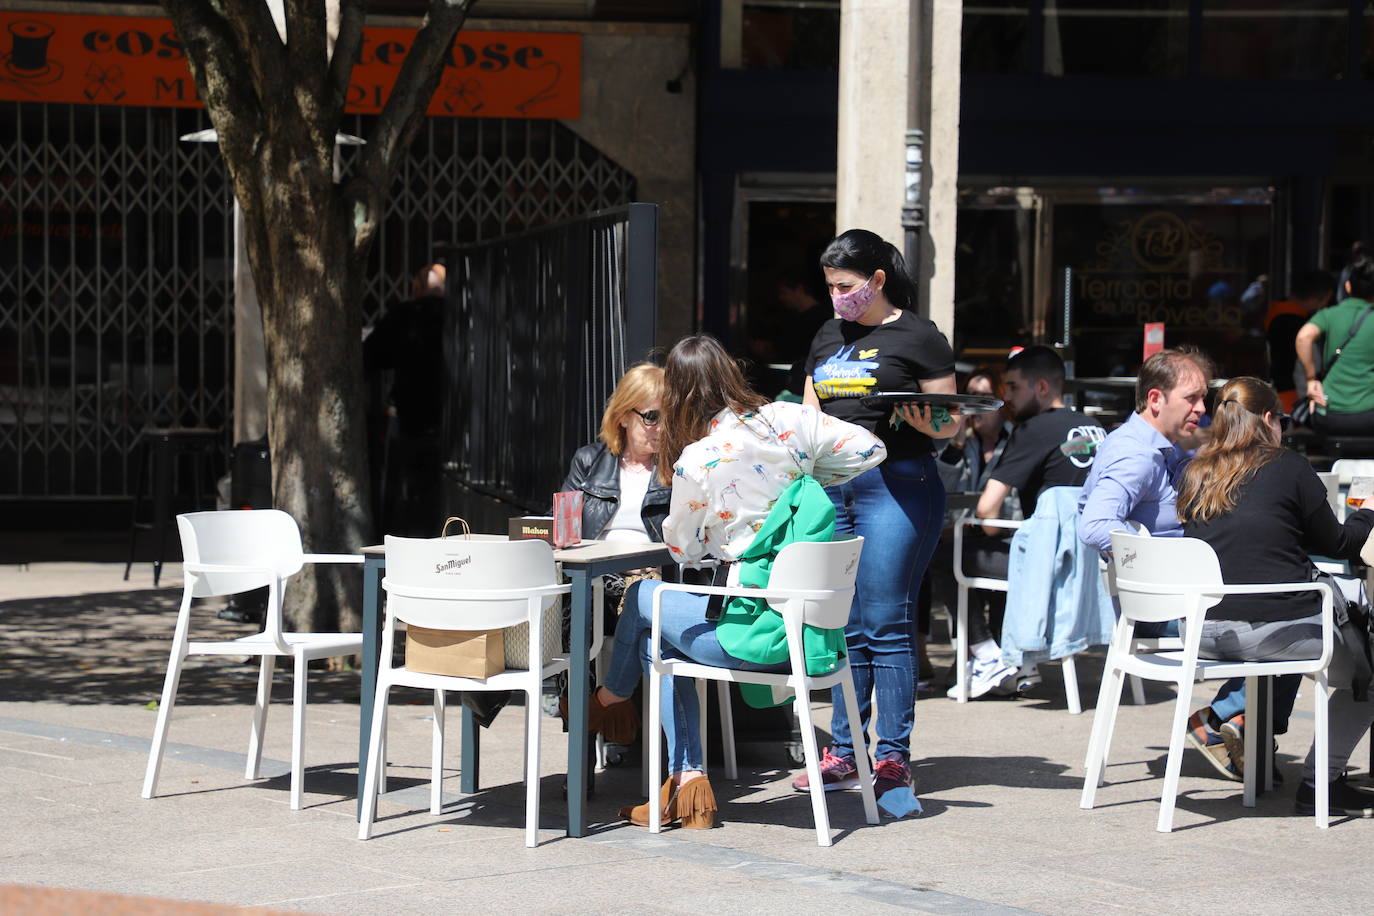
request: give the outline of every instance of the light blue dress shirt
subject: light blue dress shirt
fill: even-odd
[[[1191,454],[1171,443],[1137,413],[1133,413],[1125,423],[1106,437],[1100,446],[1079,500],[1078,536],[1086,544],[1105,554],[1110,553],[1110,533],[1114,530],[1128,530],[1127,521],[1141,523],[1154,536],[1182,536],[1182,526],[1176,511],[1177,489],[1183,468]]]

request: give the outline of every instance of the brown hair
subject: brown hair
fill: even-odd
[[[633,412],[638,404],[653,401],[662,401],[664,370],[650,363],[638,363],[633,366],[621,377],[607,404],[601,420],[599,437],[606,445],[611,454],[619,456],[625,448],[626,431],[621,424],[640,420]]]
[[[704,333],[681,339],[668,354],[664,372],[663,416],[658,459],[660,481],[665,485],[671,484],[674,466],[686,446],[704,437],[709,432],[708,423],[715,415],[727,408],[738,414],[753,412],[769,401],[751,389],[738,366],[715,338]]]
[[[1207,522],[1234,509],[1237,489],[1258,469],[1277,458],[1283,449],[1272,443],[1272,433],[1264,419],[1266,412],[1279,417],[1282,408],[1275,390],[1267,383],[1255,377],[1238,377],[1228,382],[1218,394],[1209,439],[1186,469],[1177,499],[1177,512],[1182,522]]]
[[[1212,361],[1199,350],[1189,345],[1177,348],[1163,349],[1148,358],[1141,367],[1138,374],[1135,392],[1135,410],[1139,413],[1147,408],[1149,390],[1157,389],[1167,394],[1179,384],[1182,376],[1194,368],[1203,375],[1204,383],[1210,381],[1214,371]]]
[[[982,378],[988,381],[992,389],[992,396],[1001,397],[1003,383],[1001,370],[994,366],[988,365],[980,365],[970,372],[964,382],[964,391],[967,392],[969,383],[978,378]]]

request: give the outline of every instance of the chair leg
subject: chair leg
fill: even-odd
[[[185,657],[179,646],[174,649],[170,659],[159,706],[157,719],[142,792],[142,798],[151,799],[155,794],[170,718],[174,705],[179,685],[179,680]]]
[[[1246,700],[1244,742],[1244,758],[1246,763],[1243,781],[1243,807],[1256,807],[1259,790],[1256,777],[1257,768],[1250,765],[1256,758],[1258,743],[1257,737],[1260,729],[1255,727],[1258,723],[1258,677],[1246,677]]]
[[[533,848],[538,845],[540,782],[540,714],[539,701],[541,686],[537,678],[533,688],[527,691],[526,762],[526,847]]]
[[[303,799],[303,768],[307,690],[308,662],[303,653],[298,651],[295,656],[293,711],[293,724],[290,803],[291,810],[300,810]]]
[[[358,838],[363,841],[370,838],[372,826],[375,818],[380,778],[384,770],[383,739],[385,721],[388,715],[388,704],[389,685],[384,681],[379,681],[376,691],[376,699],[369,743],[369,765],[365,780],[364,794],[359,824]]]
[[[1061,662],[1061,670],[1064,683],[1068,712],[1072,715],[1078,715],[1082,713],[1082,709],[1076,670],[1076,664],[1075,655],[1071,654],[1063,658]]]
[[[706,678],[695,678],[693,686],[697,695],[699,711],[699,721],[698,726],[702,755],[702,762],[703,768],[709,768],[709,741],[707,724],[708,718],[707,690],[708,684]]]
[[[1132,698],[1134,705],[1141,706],[1146,704],[1146,697],[1143,684],[1143,679],[1134,675],[1129,676],[1132,692]]]
[[[1315,808],[1316,826],[1320,829],[1329,828],[1329,782],[1328,777],[1329,757],[1329,696],[1327,671],[1323,670],[1317,673],[1314,694],[1315,738],[1314,742]]]
[[[851,732],[854,744],[856,766],[860,783],[860,790],[866,821],[870,825],[879,823],[879,817],[876,801],[876,797],[870,770],[866,736],[861,729],[855,731],[851,723]],[[851,674],[847,671],[841,685],[848,719],[852,723],[860,723],[860,714]]]
[[[819,766],[820,754],[815,735],[815,726],[812,720],[808,687],[804,682],[796,691],[795,707],[803,744],[818,846],[825,847],[832,845],[824,787]],[[850,720],[853,734],[857,762],[862,739],[859,730],[859,721],[856,715]],[[870,781],[860,775],[861,783]],[[868,761],[865,754],[864,765]]]
[[[245,775],[246,779],[257,779],[260,774],[260,765],[273,676],[275,668],[276,656],[270,655],[262,655],[257,692],[250,733],[250,741]]]
[[[1123,674],[1118,665],[1118,652],[1113,646],[1108,654],[1097,701],[1085,768],[1084,784],[1080,800],[1080,809],[1090,809],[1094,806],[1095,793],[1102,780],[1113,730],[1116,708],[1119,703]]]
[[[432,741],[431,784],[430,813],[437,816],[442,812],[442,800],[443,766],[444,761],[446,701],[445,691],[436,688],[433,693],[433,718]]]
[[[968,642],[968,611],[969,589],[961,584],[957,590],[957,629],[955,641],[955,653],[954,664],[956,675],[956,702],[965,703],[969,700]]]
[[[1176,699],[1175,711],[1172,720],[1169,748],[1157,828],[1157,832],[1171,832],[1181,767],[1187,722],[1189,716],[1194,679],[1194,671],[1185,663],[1185,670],[1181,672]]]
[[[728,681],[717,681],[717,696],[720,713],[722,747],[726,779],[734,780],[738,778],[737,760],[730,686]]]
[[[644,735],[644,741],[648,745],[649,763],[647,768],[649,827],[651,833],[660,833],[662,826],[662,810],[659,804],[655,787],[662,774],[663,762],[661,708],[663,675],[651,667],[649,674],[648,706],[649,710],[650,728]]]

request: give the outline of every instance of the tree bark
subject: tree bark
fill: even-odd
[[[281,42],[264,0],[162,0],[182,41],[201,98],[206,102],[244,219],[251,267],[263,317],[268,373],[268,428],[276,506],[297,519],[307,553],[354,553],[372,539],[363,404],[360,303],[361,275],[390,182],[421,121],[470,0],[434,0],[375,127],[375,143],[365,148],[356,181],[342,188],[333,179],[334,141],[363,21],[362,0],[341,0],[336,60],[327,57],[327,13],[323,0],[285,0],[288,47]],[[301,630],[358,630],[361,580],[354,566],[312,565],[291,580],[285,611],[291,628]]]

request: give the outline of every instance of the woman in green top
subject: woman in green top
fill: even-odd
[[[1338,436],[1374,436],[1374,318],[1370,314],[1374,309],[1374,259],[1360,258],[1350,266],[1344,292],[1348,298],[1315,314],[1299,331],[1296,340],[1297,355],[1308,378],[1306,394],[1313,406],[1313,426],[1318,432]],[[1318,339],[1323,341],[1325,376],[1317,375],[1314,354]]]
[[[681,562],[712,556],[725,562],[757,560],[751,546],[777,534],[779,516],[790,509],[789,525],[807,539],[830,540],[835,512],[821,487],[846,481],[883,461],[884,445],[868,431],[797,403],[769,402],[749,388],[738,366],[712,337],[699,334],[680,341],[669,354],[665,368],[658,474],[672,485],[671,509],[663,527],[664,541]],[[708,596],[669,591],[662,602],[661,625],[664,655],[740,670],[786,670],[785,654],[771,655],[770,625],[778,615],[770,611],[749,618],[732,604],[719,622],[706,619]],[[652,622],[652,597],[662,583],[646,579],[630,587],[616,631],[612,661],[589,705],[590,728],[621,744],[632,740],[639,719],[628,699],[648,667],[648,644]],[[680,820],[685,827],[712,827],[715,802],[703,769],[697,697],[692,684],[676,685],[670,676],[663,682],[663,719],[671,775],[660,791],[665,824]],[[640,826],[648,825],[648,805],[621,808],[621,816]],[[738,582],[737,563],[729,581]]]

